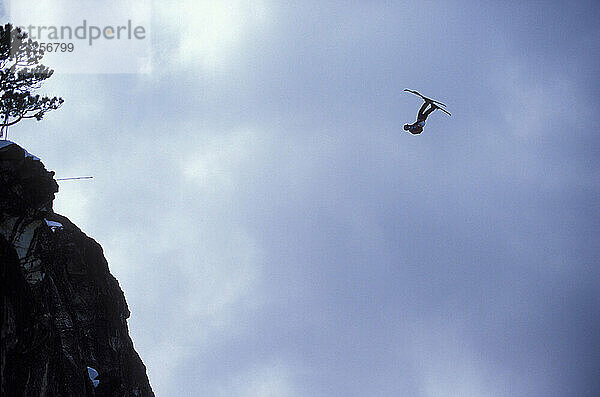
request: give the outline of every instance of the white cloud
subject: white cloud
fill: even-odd
[[[413,325],[411,335],[407,343],[414,370],[418,378],[419,388],[422,396],[426,397],[449,396],[474,397],[481,396],[501,396],[491,383],[496,383],[503,375],[496,372],[494,377],[490,379],[486,366],[490,364],[489,359],[484,359],[471,345],[466,333],[451,320],[447,318],[442,319],[430,318],[425,321],[417,322]]]
[[[291,397],[299,395],[296,391],[291,370],[287,365],[277,362],[270,362],[257,365],[238,375],[234,376],[227,387],[221,387],[217,395],[222,396],[257,397]]]
[[[249,130],[241,130],[226,134],[211,136],[198,143],[191,148],[185,149],[181,163],[182,172],[188,181],[194,183],[202,189],[220,189],[229,191],[235,188],[235,176],[246,166],[250,165],[255,151],[260,149],[257,144],[257,133]]]
[[[60,195],[60,200],[54,200],[54,210],[58,213],[63,214],[67,214],[70,220],[77,225],[86,224],[91,212],[89,196],[93,196],[93,186],[88,183],[86,184],[78,183],[78,181],[65,181],[59,183]]]
[[[252,32],[266,25],[271,17],[270,5],[265,1],[247,1],[241,0],[225,2],[186,0],[174,4],[167,2],[155,3],[160,19],[164,19],[171,29],[177,31],[177,56],[173,66],[180,66],[182,61],[186,64],[197,65],[206,70],[213,71],[223,68]]]

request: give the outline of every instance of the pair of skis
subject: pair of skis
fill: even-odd
[[[450,116],[452,114],[445,109],[443,109],[447,106],[443,103],[424,96],[418,92],[414,90],[404,89],[405,93],[406,92],[412,93],[420,97],[425,101],[434,104],[437,108],[438,109],[446,113]]]

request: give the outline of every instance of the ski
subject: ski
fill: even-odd
[[[436,108],[446,113],[450,116],[451,116],[451,113],[445,109],[441,107],[437,106],[436,107]]]
[[[404,89],[404,91],[409,92],[421,97],[423,99],[430,102],[441,105],[441,106],[446,107],[446,104],[443,103],[432,99],[424,96],[417,91],[414,90]]]

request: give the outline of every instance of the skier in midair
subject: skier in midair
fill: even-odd
[[[405,124],[403,129],[415,135],[420,134],[423,130],[426,123],[427,117],[434,111],[438,109],[449,115],[452,115],[447,110],[442,107],[446,106],[445,104],[424,96],[418,92],[413,90],[405,89],[404,91],[412,93],[420,97],[424,100],[424,103],[419,110],[417,117],[417,121],[412,124]]]
[[[404,130],[408,131],[413,134],[420,134],[423,130],[426,123],[427,117],[435,110],[440,108],[432,102],[431,102],[426,99],[424,103],[419,110],[416,123],[410,124],[404,124]]]

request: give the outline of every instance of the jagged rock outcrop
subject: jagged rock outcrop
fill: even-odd
[[[99,396],[154,396],[148,381],[145,367],[135,350],[128,333],[127,320],[130,314],[123,294],[116,279],[111,275],[101,247],[66,218],[53,212],[52,202],[58,189],[53,173],[46,170],[41,161],[18,146],[7,141],[0,141],[0,261],[2,281],[1,291],[1,396],[71,396],[76,397]],[[99,374],[93,382],[91,375],[95,370]]]

